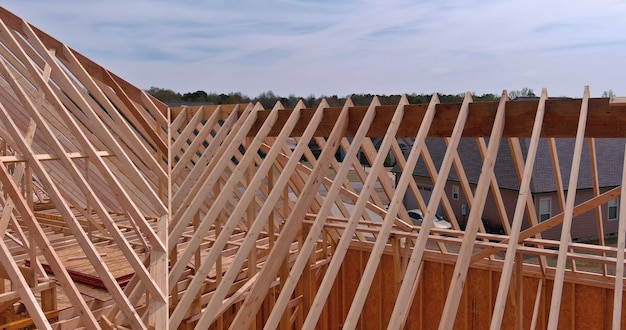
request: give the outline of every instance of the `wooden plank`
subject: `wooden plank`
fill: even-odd
[[[269,212],[273,212],[273,203],[268,203],[263,205],[258,215],[248,218],[248,223],[249,229],[247,235],[225,275],[200,319],[200,324],[205,318],[212,321],[218,314],[209,315],[214,312],[213,307],[217,307],[222,300],[228,293],[228,288],[233,284],[247,257],[248,259],[248,267],[256,267],[256,262],[251,266],[249,255],[258,253],[252,249],[256,247],[257,242],[257,238],[264,227],[268,218]],[[268,172],[272,169],[274,162],[280,151],[280,148],[271,148],[256,172],[235,210],[224,226],[212,249],[221,250],[223,245],[219,240],[226,239],[230,236],[235,224],[247,212],[250,217],[250,211],[246,209],[246,204],[256,195],[256,191],[266,177]],[[292,115],[284,125],[283,130],[276,139],[277,145],[284,145],[299,116],[299,112],[293,112]],[[211,253],[210,251],[204,263],[211,265],[214,261],[210,257]],[[276,199],[280,194],[280,189],[273,191]],[[242,160],[238,166],[239,169],[247,166]],[[258,149],[252,146],[252,152]],[[281,181],[277,185],[285,185]],[[278,107],[271,111],[278,111]],[[268,125],[268,130],[272,126]]]
[[[252,288],[250,294],[244,302],[242,309],[248,311],[247,313],[239,313],[235,319],[233,325],[245,328],[252,322],[251,316],[255,314],[259,307],[260,302],[267,292],[270,283],[276,276],[279,266],[285,258],[287,252],[286,247],[293,241],[301,227],[302,222],[309,206],[313,201],[318,192],[320,183],[325,174],[331,159],[333,157],[348,124],[348,108],[344,107],[328,139],[328,145],[321,153],[317,163],[313,169],[303,188],[303,192],[299,197],[285,224],[273,250],[269,254],[266,265],[259,274],[259,279]],[[211,320],[208,316],[205,322]]]
[[[218,215],[223,210],[220,208],[212,208],[204,216],[190,240],[175,264],[172,268],[169,275],[169,283],[175,283],[179,279],[187,265],[202,242],[209,229],[214,223]],[[207,181],[202,181],[196,185],[201,192],[202,196],[207,196],[214,186],[219,178],[220,174],[219,168],[225,168],[228,164],[232,162],[232,157],[239,145],[239,141],[244,137],[247,129],[252,122],[256,112],[261,111],[256,107],[254,111],[246,120],[246,123],[243,128],[235,133],[237,136],[232,144],[227,147],[227,151],[219,157],[219,162],[215,169],[207,179]],[[256,138],[256,143],[254,148],[247,150],[244,156],[239,162],[242,167],[238,167],[238,171],[232,174],[228,179],[222,190],[231,191],[236,190],[236,184],[238,184],[244,173],[243,168],[252,162],[264,136],[264,131],[270,127],[272,121],[269,121],[264,130],[259,132],[260,136]],[[176,247],[177,242],[189,223],[194,218],[200,203],[204,201],[197,196],[195,196],[195,203],[186,210],[184,214],[187,218],[175,218],[176,226],[170,230],[169,237],[170,248]],[[207,272],[215,261],[218,252],[221,252],[221,248],[214,248],[209,253],[208,259],[213,261],[204,264],[198,271],[203,272]],[[220,233],[221,241],[224,241],[230,234],[237,224],[231,221],[228,225],[230,230],[226,230],[226,225],[222,228],[223,232]],[[222,193],[218,195],[213,204],[222,205],[231,195]],[[250,194],[249,189],[243,194]],[[225,230],[229,233],[224,234]]]
[[[20,162],[25,162],[29,159],[22,155],[12,155],[10,156],[0,156],[0,161],[7,164],[19,163]],[[61,158],[54,154],[35,154],[33,157],[40,161],[47,161],[58,160]],[[69,152],[65,155],[71,159],[82,159],[89,158],[89,155],[83,152]],[[96,154],[100,157],[113,157],[116,155],[109,151],[97,151]]]
[[[498,289],[494,310],[492,316],[491,329],[500,329],[511,278],[515,261],[518,242],[528,196],[532,194],[530,185],[540,138],[540,130],[543,124],[543,118],[545,111],[545,102],[547,99],[547,91],[543,88],[533,127],[534,127],[529,146],[524,167],[520,188],[509,235],[510,240],[506,252]]]
[[[276,326],[283,312],[287,302],[304,270],[308,263],[307,259],[315,247],[317,240],[332,206],[339,195],[340,189],[354,163],[350,161],[355,159],[362,140],[375,116],[374,110],[378,101],[375,97],[360,128],[345,154],[344,162],[337,172],[333,184],[327,193],[326,198],[311,227],[298,256],[292,268],[287,281],[280,294],[268,321],[269,327]],[[343,233],[325,273],[317,294],[311,305],[311,309],[306,316],[304,327],[311,316],[316,324],[321,313],[339,270],[343,259],[339,254],[341,249],[349,243],[344,242],[346,238],[351,239],[352,234],[348,228]],[[376,169],[374,167],[368,177],[359,196],[362,205],[369,199],[368,192],[373,186],[370,178]],[[358,201],[352,212],[352,218],[360,218],[362,210]],[[320,301],[319,297],[326,296]],[[344,248],[343,251],[348,251]]]
[[[191,149],[190,146],[191,142],[197,137],[195,132],[202,119],[203,115],[202,111],[197,111],[187,123],[183,130],[178,136],[170,148],[173,153],[173,156],[180,156],[181,151],[184,153],[186,149]]]
[[[576,141],[570,174],[567,197],[564,213],[564,218],[562,226],[561,237],[559,248],[559,253],[556,266],[554,284],[551,298],[550,311],[548,322],[548,328],[556,328],[558,325],[565,268],[567,259],[566,256],[571,238],[571,228],[575,198],[577,190],[578,175],[580,167],[580,161],[581,157],[585,131],[587,122],[589,90],[588,86],[585,87],[584,97],[579,114],[579,121],[577,127]]]
[[[51,131],[46,122],[24,93],[23,89],[13,84],[13,89],[22,100],[26,109],[33,118],[49,141],[50,145],[61,158],[62,162],[75,181],[91,201],[106,227],[116,240],[138,275],[143,279],[147,289],[152,293],[154,298],[164,301],[165,297],[153,284],[143,265],[121,233],[113,224],[112,220],[84,177],[80,175],[76,165],[67,158],[59,141]],[[154,248],[164,250],[162,243],[157,239],[152,229],[147,223],[143,215],[121,187],[119,182],[100,158],[95,155],[96,151],[94,147],[77,125],[73,118],[62,110],[57,113],[68,125],[78,143],[85,147],[94,162],[102,172],[113,190],[120,195],[119,201],[125,206],[135,222],[142,228],[142,232],[147,236]],[[38,80],[37,85],[44,89],[60,109],[62,109],[61,102],[55,97],[50,87],[41,77],[37,76]],[[106,268],[102,268],[102,275],[108,285],[107,288],[112,289],[110,286],[118,287],[112,278],[106,276]],[[7,77],[13,77],[12,73],[3,63],[2,70]],[[10,43],[15,48],[21,48],[14,40]],[[23,151],[28,150],[32,152],[28,146],[21,146]],[[97,258],[91,260],[97,263],[103,262]],[[6,31],[6,26],[1,24],[2,31]],[[32,37],[34,32],[29,30]],[[57,66],[57,71],[62,71]],[[13,80],[9,79],[10,85]],[[63,205],[61,202],[56,205]],[[108,218],[108,221],[103,220]]]
[[[14,84],[12,87],[18,96],[22,98],[23,104],[27,106],[26,110],[29,110],[31,115],[35,118],[41,131],[48,135],[49,140],[52,142],[56,141],[54,136],[50,132],[44,121],[39,117],[40,115],[24,94],[24,91],[18,86]],[[34,168],[38,176],[47,180],[50,180],[46,172],[42,169],[41,164],[34,159],[31,159]],[[6,126],[15,131],[13,135],[17,137],[19,136],[13,122],[10,119],[4,108],[3,109],[3,117],[5,117]],[[15,82],[14,77],[3,61],[2,63],[2,68],[3,74],[8,78],[9,83]],[[33,153],[29,146],[22,140],[18,139],[17,141],[20,145],[20,149],[26,153]],[[48,187],[49,193],[59,199],[56,201],[57,205],[65,205],[59,196],[59,191],[55,192],[53,188]],[[119,289],[111,279],[109,273],[108,284],[109,289],[113,292]],[[94,263],[98,264],[103,274],[107,274],[106,267],[105,269],[100,260]],[[89,242],[85,240],[81,243],[87,244],[84,249],[89,253]],[[127,307],[125,310],[130,317],[134,313]],[[65,155],[61,149],[57,149],[57,154],[61,155]],[[75,227],[76,231],[75,234],[81,236],[80,229]],[[119,299],[124,299],[120,293],[117,297]],[[6,26],[2,25],[2,29],[6,31]],[[67,163],[71,163],[68,159],[64,159]],[[13,45],[17,44],[13,39]],[[139,326],[139,321],[135,323]]]
[[[621,194],[619,215],[618,234],[618,239],[616,248],[617,252],[616,257],[615,284],[613,306],[612,325],[613,329],[620,329],[621,327],[623,293],[624,263],[624,252],[626,248],[626,198],[623,196],[626,196],[626,166],[624,166],[622,176]]]
[[[525,163],[523,154],[519,138],[509,138],[509,145],[515,164],[516,171],[521,183],[523,176],[523,170]],[[528,194],[526,201],[526,215],[528,220],[531,227],[538,225],[539,221],[532,194]],[[545,257],[539,256],[538,259],[540,266],[544,272],[547,266],[547,261]],[[541,239],[541,234],[537,233],[535,236],[536,238]]]
[[[167,281],[167,275],[169,268],[169,262],[166,250],[163,251],[155,249],[150,250],[150,275],[154,278],[155,284],[162,292],[169,292],[169,284]],[[153,298],[149,300],[148,312],[148,326],[155,329],[162,325],[169,324],[169,299],[162,301]],[[171,212],[160,218],[157,223],[156,233],[162,242],[167,242],[167,230],[168,222],[171,217]],[[168,182],[168,200],[171,200],[171,182]],[[172,209],[168,207],[168,210]]]
[[[405,170],[396,186],[396,190],[390,202],[389,207],[379,234],[376,239],[376,242],[369,257],[355,296],[344,324],[348,328],[355,327],[358,321],[376,273],[386,244],[389,238],[390,232],[392,227],[395,222],[395,217],[400,209],[409,180],[413,181],[412,174],[412,170]],[[395,140],[397,130],[405,115],[403,107],[409,102],[404,95],[400,101],[384,137],[378,153],[373,164],[377,168],[372,168],[372,171],[380,171],[389,149]],[[417,161],[427,133],[431,126],[431,122],[435,115],[435,107],[439,99],[435,95],[432,99],[427,115],[421,125],[418,135],[416,136],[414,145],[407,161],[406,168],[410,169],[414,168]],[[376,177],[371,174],[377,172],[371,172],[370,175],[364,185],[365,191],[361,193],[372,194]],[[348,232],[349,237],[343,236],[342,240],[350,238],[352,233]],[[359,218],[353,217],[349,222],[355,222]],[[363,206],[358,204],[355,207],[360,210]]]
[[[594,138],[587,138],[589,151],[591,172],[591,176],[593,188],[594,197],[600,195],[600,188],[598,168],[596,153],[596,146]],[[602,207],[598,206],[595,210],[595,215],[597,227],[597,231],[598,243],[601,245],[605,245],[605,234],[603,220]],[[602,271],[605,276],[608,272],[607,265],[602,265]]]
[[[553,169],[554,176],[557,189],[558,204],[560,211],[564,211],[566,202],[565,199],[565,191],[564,191],[560,165],[556,143],[556,139],[553,138],[548,139]],[[571,266],[572,271],[576,271],[576,266],[575,261],[571,261]],[[571,233],[570,235],[570,242],[571,240]]]
[[[83,86],[89,90],[91,95],[98,101],[98,107],[102,107],[106,113],[101,115],[97,120],[92,116],[92,125],[100,125],[110,117],[116,123],[115,132],[108,132],[103,135],[104,139],[113,145],[113,150],[119,150],[124,145],[128,145],[130,149],[125,152],[117,152],[120,157],[120,161],[128,167],[132,167],[124,155],[135,154],[140,158],[136,163],[146,163],[151,172],[156,173],[157,178],[164,178],[166,174],[155,158],[148,150],[145,144],[141,142],[137,132],[131,128],[129,124],[102,91],[94,80],[79,63],[69,48],[63,47],[69,61],[67,65],[73,69],[72,74],[80,78]],[[111,133],[116,133],[119,139],[122,143],[118,145]],[[138,186],[146,189],[145,182],[139,181]],[[155,207],[158,210],[163,208],[157,204]]]
[[[73,120],[65,119],[65,121],[79,139],[77,142],[83,145],[86,151],[92,158],[97,168],[102,172],[110,187],[112,187],[124,208],[128,209],[129,213],[144,231],[146,236],[154,238],[151,228],[144,223],[143,216],[121,187],[121,185],[116,178],[112,174],[110,169],[106,166],[101,158],[94,156],[95,151],[91,144],[83,141],[87,141],[86,137],[76,129],[77,125]],[[135,165],[130,162],[128,157],[123,149],[108,130],[96,129],[92,129],[113,151],[118,157],[122,166],[121,170],[128,175],[129,179],[142,189],[144,198],[149,198],[152,206],[159,215],[165,213],[165,208],[152,188],[145,180]],[[82,90],[70,83],[70,79],[54,60],[52,57],[47,57],[48,62],[54,63],[52,72],[54,76],[60,76],[55,81],[63,86],[66,94],[70,96],[75,103],[81,107],[82,113],[86,115],[90,122],[97,127],[104,126],[100,118],[89,104],[87,100],[87,96],[80,94]],[[33,39],[37,39],[34,33],[31,29],[26,29],[27,34]],[[43,44],[33,43],[36,48],[44,48]],[[153,239],[150,242],[157,247],[161,245]],[[132,139],[132,136],[121,136],[125,139]],[[155,170],[161,169],[158,166]]]
[[[15,208],[15,204],[9,195],[6,199],[4,197],[0,197],[0,199],[4,205],[2,212],[2,217],[0,223],[0,233],[4,236],[10,221],[13,223],[15,230],[20,238],[23,246],[26,251],[28,251],[31,260],[36,260],[34,264],[32,268],[33,270],[31,279],[34,284],[38,275],[44,278],[48,278],[41,264],[36,259],[35,252],[34,240],[31,235],[30,239],[27,239],[13,212]],[[18,164],[13,174],[14,181],[26,180],[30,184],[26,192],[32,192],[32,175],[30,172],[30,167],[25,164]],[[32,144],[36,129],[36,123],[31,119],[25,134],[25,141],[28,145]],[[32,202],[32,196],[27,195],[27,202],[31,210],[33,209]]]
[[[191,297],[201,286],[205,277],[216,262],[218,257],[241,218],[248,210],[248,206],[256,194],[256,191],[265,178],[280,150],[276,148],[270,151],[252,179],[229,218],[221,228],[220,233],[212,247],[198,269],[186,292],[172,314],[170,320],[170,327],[177,327],[185,314],[188,307],[192,301]],[[238,274],[244,261],[249,255],[252,245],[256,246],[256,238],[251,227],[247,236],[222,280],[210,300],[209,305],[201,317],[200,322],[209,309],[216,317],[217,303],[222,301]],[[250,143],[243,157],[239,162],[235,170],[222,189],[229,191],[233,189],[234,185],[246,172],[271,127],[275,123],[271,116],[259,133]],[[194,251],[197,244],[191,242],[197,237],[202,238],[207,229],[206,224],[217,216],[218,208],[211,208],[202,221],[176,265],[185,265],[188,258],[187,251]],[[284,127],[283,133],[278,138],[279,143],[283,144],[288,137],[288,133],[299,117],[299,112],[295,111],[290,119]],[[258,230],[261,230],[264,224],[260,220],[251,225]],[[219,194],[215,202],[218,206],[222,204],[221,200],[228,194]],[[233,145],[238,146],[241,140],[235,138]],[[271,112],[277,115],[278,108],[274,108]],[[178,278],[170,277],[170,283]],[[266,213],[264,219],[268,218]]]
[[[438,173],[437,167],[434,163],[430,154],[430,151],[426,148],[422,148],[421,152],[421,156],[426,166],[426,170],[431,178],[431,182],[435,185],[437,181]],[[448,198],[448,197],[445,193],[445,188],[440,197],[441,199],[440,204],[441,202],[444,212],[446,212],[447,218],[450,221],[454,228],[460,230],[460,227]],[[458,169],[459,182],[464,179],[464,170],[462,167]],[[460,159],[457,152],[454,154],[453,166],[457,169],[455,164],[457,159]],[[445,246],[440,244],[439,248],[443,253],[447,253]],[[416,192],[413,189],[412,184],[411,186],[412,192],[414,196],[418,196]],[[444,143],[448,144],[450,140],[449,138],[444,138]],[[420,206],[420,210],[426,210],[427,207]],[[417,200],[419,205],[421,204],[419,200],[421,197]],[[468,198],[473,194],[469,193]]]
[[[120,303],[125,299],[119,288],[106,268],[98,256],[94,253],[92,245],[84,235],[71,214],[66,214],[68,226],[73,230],[76,238],[84,247],[86,252],[91,254],[90,256],[94,262],[94,266],[99,267],[100,273],[104,275],[107,282],[107,287],[113,295],[117,293],[116,297]],[[36,174],[46,185],[48,193],[58,206],[66,206],[66,205],[55,186],[51,184],[52,181],[47,173],[43,168],[40,162],[33,158],[30,158],[30,164]],[[0,112],[7,129],[9,129],[19,145],[22,152],[32,154],[33,152],[29,146],[23,139],[5,108],[0,105]],[[137,317],[133,318],[132,315],[137,315],[127,304],[124,310],[130,318],[135,320],[135,324],[139,327],[140,323]],[[1,61],[0,69],[5,77],[12,77],[11,73],[7,67],[5,62]],[[37,122],[40,131],[50,133],[44,122],[39,118]],[[32,105],[28,99],[23,99],[23,103]],[[19,213],[28,214],[25,210],[21,209]],[[50,134],[50,140],[54,141],[55,137]],[[55,274],[58,274],[60,268],[56,267]],[[14,86],[18,92],[20,90],[19,86]],[[46,259],[49,260],[54,256],[47,256]],[[45,246],[40,242],[39,247]],[[76,304],[81,304],[79,301],[75,301]],[[12,196],[13,199],[21,197]],[[61,211],[69,211],[66,209],[61,209]],[[61,151],[57,153],[64,155]],[[8,79],[10,82],[15,80]],[[1,27],[6,30],[5,26]],[[23,94],[17,93],[18,96]],[[32,114],[37,115],[37,113]]]
[[[609,105],[609,98],[590,98],[588,104],[589,112],[585,137],[605,138],[616,137],[625,137],[624,131],[618,128],[626,125],[626,104]],[[541,136],[558,138],[575,137],[575,130],[582,99],[551,99],[546,101],[546,108]],[[505,117],[506,124],[503,131],[503,137],[530,137],[532,133],[532,123],[536,115],[539,99],[506,101],[507,113]],[[462,134],[465,137],[488,137],[499,103],[495,102],[477,102],[470,105],[467,123]],[[437,116],[433,123],[433,128],[429,133],[429,137],[449,137],[453,129],[454,121],[461,107],[461,103],[445,103],[437,106]],[[405,106],[405,112],[408,114],[398,130],[397,137],[414,137],[427,109],[427,104],[413,104]],[[395,110],[395,106],[378,106],[377,111],[377,118],[366,136],[372,137],[383,137]],[[315,134],[317,136],[328,136],[341,108],[327,108],[324,122],[320,126]],[[354,119],[346,131],[346,137],[354,137],[360,121],[368,107],[351,107],[349,116]],[[293,136],[299,136],[306,127],[306,123],[315,109],[304,109],[301,122],[294,128]],[[279,114],[278,123],[288,117],[291,110],[285,110]],[[261,114],[254,127],[259,127],[267,114]],[[280,131],[276,128],[268,134],[273,137]],[[249,134],[254,135],[256,130],[252,129]]]
[[[573,216],[575,217],[585,213],[620,196],[620,187],[616,187],[598,196],[588,200],[578,205],[574,209]],[[564,213],[562,212],[544,221],[521,232],[518,241],[519,243],[544,231],[557,226],[563,222],[564,217]],[[489,255],[498,251],[498,248],[489,247],[477,253],[472,256],[472,262],[475,262],[484,258]],[[508,243],[510,238],[505,238],[499,242],[502,243]]]
[[[293,180],[294,176],[292,172],[298,164],[298,162],[303,151],[307,149],[307,142],[311,137],[314,127],[298,142],[298,144],[293,155],[290,157],[289,162],[285,168],[281,171],[281,175],[276,183],[277,186],[283,186],[288,183],[288,180]],[[273,210],[275,203],[282,192],[282,189],[278,189],[275,187],[274,193],[271,193],[259,213],[255,221],[255,225],[251,228],[249,237],[252,243],[264,225],[264,223],[268,212],[273,212]],[[266,161],[270,161],[275,157],[273,153],[281,149],[273,148],[275,149],[270,149],[269,154],[265,157]],[[285,135],[281,139],[286,139],[294,123],[289,124],[284,131]],[[240,249],[241,256],[245,256],[245,251],[248,251],[251,247],[249,244]],[[316,122],[320,122],[323,111],[319,111],[316,118],[312,118]],[[291,152],[282,141],[284,152]],[[316,162],[311,159],[310,162],[312,165],[317,166]],[[237,268],[241,262],[236,260]],[[294,189],[299,193],[300,188]],[[321,109],[324,105],[322,103],[320,107]]]
[[[4,8],[0,8],[0,15],[5,23],[13,29],[16,30],[20,30],[23,25],[27,25],[34,30],[37,35],[44,43],[47,49],[55,50],[61,60],[65,61],[65,57],[61,53],[63,44],[46,33],[24,21]],[[104,73],[106,70],[75,50],[72,50],[76,57],[80,59],[81,63],[91,75],[100,80],[102,80]],[[113,75],[119,85],[123,86],[129,93],[130,97],[137,102],[141,101],[140,97],[141,90],[122,79],[117,76]],[[166,111],[166,106],[158,101],[156,102],[163,113],[162,116]]]
[[[393,195],[395,190],[395,184],[385,171],[381,171],[378,180],[388,201],[391,201]],[[367,156],[370,163],[374,163],[375,158],[378,152],[373,143],[370,137],[369,139],[364,139],[364,142],[361,147],[364,152]],[[404,205],[400,205],[399,214],[402,219],[409,219],[408,214]],[[411,230],[409,226],[407,226],[403,223],[396,221],[396,225],[407,230]],[[392,142],[391,148],[393,153],[394,146],[398,146],[397,141]],[[377,205],[383,205],[382,203]]]
[[[469,106],[472,101],[470,94],[466,93],[463,105],[458,113],[451,139],[442,162],[435,186],[432,193],[431,198],[424,214],[424,220],[421,227],[420,234],[413,250],[404,277],[392,314],[390,328],[400,328],[406,320],[409,309],[414,296],[418,281],[417,275],[420,271],[420,266],[430,230],[434,225],[434,216],[442,193],[450,171],[456,150],[460,140],[463,128],[465,124],[469,110]],[[412,156],[418,147],[414,145],[408,158],[417,157],[417,155]],[[422,142],[425,137],[420,126],[420,138]],[[401,203],[401,198],[394,198],[394,203]],[[433,97],[436,102],[432,104],[436,111],[437,98]],[[434,117],[432,123],[427,121],[430,129],[434,123]],[[400,189],[395,192],[402,191],[405,189]],[[416,144],[421,145],[424,143],[417,143]],[[411,174],[410,180],[413,181]],[[415,166],[413,162],[411,166]]]
[[[4,241],[0,239],[0,262],[3,266],[13,284],[16,288],[21,298],[22,303],[26,306],[27,311],[37,327],[41,329],[52,329],[40,306],[38,305],[37,300],[30,288],[23,275],[19,269],[17,263],[13,259]]]
[[[202,174],[192,182],[190,181],[189,187],[184,187],[179,190],[188,194],[186,198],[180,203],[177,202],[178,193],[174,198],[173,205],[179,205],[178,211],[173,213],[173,220],[170,224],[169,231],[168,246],[170,250],[174,248],[185,229],[190,222],[197,211],[204,202],[206,198],[215,184],[220,178],[221,174],[228,165],[238,146],[232,142],[235,138],[240,141],[245,135],[245,131],[247,131],[254,121],[254,117],[260,112],[251,108],[246,111],[243,118],[236,122],[232,132],[227,135],[221,147],[217,151],[220,157],[215,157],[207,165],[198,167]],[[176,265],[170,274],[171,278]]]
[[[50,247],[51,245],[26,202],[22,197],[18,189],[4,165],[0,164],[0,178],[5,188],[5,192],[16,202],[15,207],[22,214],[22,218],[28,227],[31,234],[38,245],[41,249],[43,254],[50,263],[56,275],[57,279],[60,283],[72,304],[78,309],[85,326],[91,329],[98,329],[98,324],[73,282],[54,251],[45,247]],[[4,108],[0,103],[0,109],[4,111]]]
[[[501,220],[501,224],[506,234],[507,234],[511,231],[510,224],[500,189],[495,174],[491,179],[490,186],[490,190],[495,200],[499,215]],[[484,162],[485,158],[488,148],[484,138],[478,138],[477,140],[478,146]],[[481,220],[478,228],[480,232],[486,232],[484,226]]]
[[[195,183],[208,180],[211,170],[219,171],[223,171],[223,167],[216,167],[216,160],[220,159],[220,155],[227,151],[226,149],[234,137],[234,133],[230,134],[231,129],[235,132],[242,129],[249,112],[244,113],[244,117],[238,120],[237,113],[233,112],[225,121],[217,133],[213,138],[207,149],[190,172],[184,179],[182,183],[179,182],[179,175],[175,176],[173,180],[178,183],[172,201],[172,210],[174,219],[188,218],[188,216],[183,216],[181,210],[189,209],[192,213],[197,207],[191,207],[194,201],[193,198],[197,197],[200,186]]]
[[[532,330],[536,329],[538,321],[539,311],[543,289],[543,285],[544,281],[543,279],[539,279],[538,283],[533,310],[532,319],[531,323],[530,328]]]
[[[477,185],[473,203],[475,207],[470,210],[468,224],[466,228],[459,254],[450,286],[444,308],[442,319],[440,322],[440,328],[451,328],[454,324],[459,303],[463,290],[464,281],[468,271],[473,248],[476,241],[477,228],[480,224],[485,202],[493,173],[493,169],[496,160],[505,121],[505,102],[507,97],[506,90],[502,96],[494,122],[489,140],[490,142],[485,160],[483,164],[480,177]]]
[[[209,143],[213,139],[210,134],[216,124],[217,124],[219,112],[216,111],[211,115],[197,135],[192,141],[191,145],[189,145],[188,149],[184,152],[183,156],[179,158],[175,163],[173,157],[169,164],[174,164],[174,168],[172,169],[171,176],[173,178],[178,178],[183,170],[190,166],[190,160],[200,148],[205,141]],[[205,153],[207,152],[205,149]]]

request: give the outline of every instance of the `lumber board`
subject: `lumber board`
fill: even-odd
[[[460,298],[463,291],[465,278],[469,268],[470,258],[475,242],[477,232],[480,222],[480,216],[483,210],[489,185],[492,181],[493,172],[502,134],[503,127],[505,123],[505,119],[507,94],[503,92],[489,140],[490,142],[485,160],[482,167],[474,199],[474,208],[470,210],[469,216],[469,220],[463,240],[460,253],[455,267],[454,272],[444,307],[443,316],[440,322],[440,327],[447,328],[451,328],[456,318]]]
[[[519,236],[526,204],[530,193],[530,186],[539,140],[539,131],[543,123],[545,108],[545,104],[547,97],[547,91],[543,89],[536,116],[534,120],[534,127],[526,160],[523,171],[521,183],[512,224],[509,233],[510,237],[510,241],[506,252],[505,259],[498,289],[498,295],[496,299],[495,308],[492,317],[491,329],[496,329],[500,328],[510,284],[510,280],[513,270]]]
[[[624,132],[619,128],[626,124],[626,104],[609,105],[609,98],[589,98],[589,112],[585,137],[605,138],[624,137]],[[575,137],[579,111],[583,99],[548,99],[545,104],[544,124],[541,129],[541,137],[552,137],[556,138]],[[507,101],[503,137],[531,137],[533,124],[540,99]],[[462,137],[488,137],[498,106],[497,102],[475,102],[470,105],[467,122],[462,133]],[[461,103],[442,103],[437,106],[437,115],[429,132],[429,137],[451,137],[455,119],[461,107]],[[406,115],[397,132],[397,137],[414,137],[427,109],[427,104],[411,104],[405,106]],[[377,106],[377,118],[368,132],[367,137],[383,137],[392,117],[396,106]],[[315,136],[328,136],[341,108],[325,108],[325,118],[316,132]],[[363,106],[349,108],[350,124],[346,131],[345,137],[353,137],[367,109]],[[302,118],[294,130],[293,136],[300,136],[315,109],[302,109]],[[268,114],[261,114],[249,134],[254,135]],[[284,110],[279,113],[277,123],[285,122],[291,110]],[[269,132],[269,136],[275,136],[279,131],[278,127]]]
[[[577,188],[578,176],[584,139],[584,133],[586,130],[587,124],[589,88],[585,86],[584,99],[581,105],[578,121],[575,146],[565,207],[564,212],[563,226],[561,232],[561,242],[559,246],[559,255],[557,260],[555,280],[551,300],[550,315],[548,321],[548,327],[552,328],[556,328],[559,322],[559,316],[561,309],[561,296],[563,287],[566,258],[566,253],[568,248],[568,244],[571,240],[571,226]]]
[[[23,304],[31,316],[20,324],[49,328],[49,311],[62,304],[56,327],[165,329],[169,328],[411,328],[491,328],[620,327],[626,319],[624,300],[624,255],[626,203],[621,197],[619,222],[606,222],[607,203],[625,193],[623,185],[602,186],[600,138],[626,138],[626,105],[621,98],[591,98],[586,87],[582,98],[547,98],[546,89],[538,99],[508,100],[505,93],[497,102],[471,102],[470,92],[462,103],[440,103],[435,93],[429,104],[408,104],[405,96],[396,105],[380,105],[376,98],[367,106],[356,106],[349,100],[332,108],[325,100],[310,109],[301,101],[291,110],[278,103],[268,111],[260,103],[169,107],[4,8],[0,8],[0,234],[0,305],[2,322],[18,321],[12,305]],[[550,155],[560,213],[540,223],[530,184],[539,138],[546,138]],[[581,146],[587,142],[592,180],[584,200],[574,196],[577,167],[572,169],[567,193],[560,173],[569,171],[569,155],[557,154],[557,138],[575,138],[574,166],[581,167]],[[519,190],[505,193],[501,179],[492,174],[499,147],[508,145],[513,163],[510,179],[519,183]],[[570,242],[571,228],[588,220],[598,235],[617,233],[617,248],[600,236],[599,245]],[[457,219],[460,202],[447,196],[452,165],[470,212],[469,226],[462,232]],[[480,220],[484,205],[494,205],[506,234],[487,234]],[[478,167],[464,163],[456,149],[465,136],[476,141]],[[415,202],[427,218],[420,226],[414,226],[403,203],[405,198]],[[417,185],[429,179],[412,176],[420,158],[433,185],[430,192]],[[437,229],[431,220],[441,208],[453,229]],[[398,175],[394,183],[383,163],[389,156],[397,161]],[[562,225],[561,242],[547,239],[545,231]],[[424,141],[439,137],[447,147],[435,151]],[[406,138],[414,141],[408,157],[399,145]],[[59,281],[62,297],[58,297],[52,279]],[[477,184],[468,179],[483,168]],[[509,210],[510,195],[517,204]]]

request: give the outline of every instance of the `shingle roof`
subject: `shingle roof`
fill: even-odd
[[[610,138],[612,139],[595,139],[599,186],[604,187],[612,187],[621,185],[621,170],[623,166],[625,139]],[[531,192],[536,193],[551,192],[557,190],[550,153],[548,139],[540,139],[531,182]],[[509,145],[506,139],[502,139],[497,160],[494,170],[498,184],[501,189],[519,190],[519,182]],[[466,175],[470,183],[476,184],[479,178],[483,161],[476,140],[472,138],[462,138],[458,147],[458,152]],[[575,143],[575,139],[568,138],[555,140],[564,188],[568,187]],[[577,189],[587,189],[593,187],[588,141],[585,139],[577,185]],[[444,140],[440,138],[430,138],[425,141],[438,171],[444,158],[446,147]],[[421,157],[414,170],[414,175],[428,177],[429,175]],[[530,140],[525,137],[519,141],[525,158],[527,156]],[[458,175],[453,167],[450,172],[448,180],[459,181]],[[392,171],[399,172],[397,165]]]

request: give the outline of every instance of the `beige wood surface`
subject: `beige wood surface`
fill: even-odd
[[[39,328],[175,329],[410,328],[569,328],[620,328],[626,318],[623,301],[626,202],[619,200],[619,222],[607,220],[608,203],[622,196],[624,181],[604,184],[604,137],[616,144],[625,143],[626,104],[619,99],[591,98],[587,87],[581,98],[548,100],[545,88],[540,98],[521,101],[502,97],[496,102],[472,102],[470,92],[461,103],[441,103],[435,93],[428,104],[409,104],[405,96],[396,104],[381,105],[376,97],[367,105],[354,105],[350,99],[332,108],[325,100],[307,108],[303,101],[288,110],[279,102],[269,111],[260,104],[185,105],[171,108],[0,6],[0,326],[30,323]],[[557,201],[552,217],[540,223],[532,183],[543,138],[549,154]],[[488,233],[481,220],[486,205],[492,205],[506,234]],[[588,223],[599,236],[597,244],[572,241],[574,231]],[[508,189],[493,168],[505,157],[516,189]],[[469,164],[458,149],[463,137],[475,144],[477,164]],[[104,290],[78,282],[69,273],[102,280]],[[416,227],[407,211],[409,203],[423,211],[424,221]],[[435,228],[433,218],[441,210],[453,228]],[[560,148],[559,138],[575,139],[574,153],[566,154]],[[469,206],[469,222],[462,232],[459,211],[462,202]],[[588,190],[576,190],[578,176],[590,176]],[[462,201],[451,197],[451,185],[460,186]],[[560,225],[562,241],[546,239]],[[583,151],[586,142],[589,153],[589,174]],[[431,146],[429,139],[439,139],[442,150]],[[606,237],[615,234],[617,244]],[[569,180],[560,177],[569,171]]]

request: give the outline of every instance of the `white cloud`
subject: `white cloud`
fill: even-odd
[[[141,88],[157,86],[184,92],[199,90],[222,92],[240,91],[251,96],[272,89],[276,94],[319,95],[345,95],[353,92],[384,93],[459,93],[468,90],[480,93],[499,93],[503,89],[535,88],[547,87],[550,95],[580,96],[584,85],[589,84],[596,97],[609,88],[626,95],[622,61],[626,54],[624,38],[626,5],[619,1],[602,0],[591,4],[581,1],[384,1],[319,1],[277,0],[266,2],[238,1],[105,1],[27,1],[9,0],[4,5],[10,10]]]

